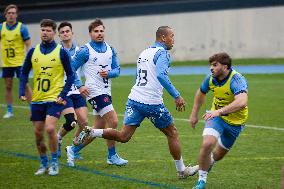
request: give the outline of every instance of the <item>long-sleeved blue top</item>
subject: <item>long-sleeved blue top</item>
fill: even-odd
[[[64,48],[60,48],[60,58],[62,63],[67,77],[65,85],[59,96],[64,99],[65,99],[67,94],[70,89],[70,88],[74,81],[75,76],[71,66],[71,58],[69,53]],[[22,70],[20,78],[19,95],[20,96],[24,96],[25,94],[25,87],[28,80],[29,73],[32,67],[32,64],[31,59],[35,48],[31,48],[27,54]],[[56,48],[57,44],[53,41],[50,43],[41,43],[40,45],[40,49],[41,53],[46,54],[50,53],[51,52]]]
[[[62,42],[61,44],[69,53],[71,57],[76,53],[76,44],[74,43],[72,43],[72,45],[70,49],[65,48]]]
[[[23,41],[26,41],[30,39],[30,37],[27,27],[22,23],[20,30],[20,31]],[[17,23],[11,26],[6,23],[6,26],[7,30],[13,31],[11,30],[13,30],[17,27],[18,23],[19,22],[15,22]],[[4,25],[0,24],[0,34],[1,32],[3,26]]]
[[[82,46],[76,54],[72,61],[72,67],[74,71],[77,71],[77,69],[88,61],[89,57],[89,50],[87,46],[85,45],[83,46]],[[111,46],[112,54],[112,60],[111,69],[108,73],[108,78],[114,78],[119,76],[120,72],[120,66],[115,49],[112,47]],[[90,45],[96,52],[101,53],[105,53],[107,49],[106,43],[104,42],[98,42],[93,41],[89,42]],[[77,75],[76,74],[75,84],[78,88],[79,87],[82,85],[80,80],[79,80]]]
[[[168,75],[169,69],[172,63],[172,59],[171,59],[170,55],[166,49],[167,49],[165,45],[159,42],[157,42],[152,46],[155,47],[161,47],[165,48],[158,51],[157,51],[153,59],[153,61],[156,66],[156,72],[157,78],[161,84],[166,90],[174,99],[181,95],[180,94],[171,82]]]

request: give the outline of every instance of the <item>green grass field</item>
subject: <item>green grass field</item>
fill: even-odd
[[[11,188],[31,189],[44,188],[71,188],[126,189],[165,188],[192,188],[198,178],[194,176],[185,180],[177,180],[175,166],[168,150],[166,138],[146,120],[137,131],[131,141],[125,144],[117,143],[117,149],[120,155],[129,160],[129,165],[122,167],[108,166],[106,162],[107,148],[104,139],[97,139],[82,151],[83,160],[77,161],[75,169],[66,167],[66,154],[64,153],[60,160],[60,174],[55,177],[47,176],[34,176],[34,171],[39,167],[32,124],[29,120],[29,111],[26,104],[18,100],[16,91],[14,108],[15,118],[6,120],[1,119],[6,110],[4,103],[4,96],[3,91],[0,98],[0,188],[6,189]],[[281,167],[284,163],[284,122],[283,118],[284,92],[284,74],[273,74],[271,75],[245,75],[249,83],[249,115],[248,126],[240,136],[231,151],[222,161],[218,162],[209,175],[207,189],[237,189],[241,188],[258,189],[280,189]],[[201,141],[201,135],[203,127],[202,120],[198,125],[197,129],[193,130],[189,125],[188,119],[192,105],[195,92],[205,76],[195,75],[191,76],[170,76],[173,82],[187,102],[187,110],[181,113],[176,112],[173,99],[165,92],[164,98],[166,104],[174,117],[179,133],[185,163],[197,163],[197,158]],[[121,77],[113,80],[113,96],[114,106],[119,116],[119,128],[121,128],[125,103],[134,79],[133,77]],[[74,132],[64,137],[63,146],[70,145]],[[210,97],[202,110],[210,107]],[[2,92],[5,84],[1,80]],[[90,115],[88,120],[92,125],[92,119]],[[60,124],[64,122],[62,118]]]

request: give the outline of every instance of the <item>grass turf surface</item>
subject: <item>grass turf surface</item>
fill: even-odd
[[[65,166],[66,160],[66,155],[64,151],[60,161],[60,174],[55,177],[47,176],[33,176],[34,171],[38,168],[39,163],[36,159],[38,155],[35,146],[32,124],[29,120],[29,111],[27,105],[17,99],[17,82],[15,82],[14,90],[15,104],[14,111],[15,117],[11,119],[1,119],[6,110],[4,106],[4,93],[0,97],[0,116],[0,188],[101,188],[105,189],[116,188],[134,189],[143,188],[191,188],[199,177],[195,176],[185,180],[178,180],[176,176],[175,165],[169,153],[166,139],[163,134],[153,127],[149,121],[145,120],[129,142],[125,144],[117,143],[117,151],[124,158],[129,159],[129,165],[122,167],[108,166],[106,162],[107,148],[104,139],[98,139],[81,151],[84,159],[76,162],[77,167],[73,169]],[[272,189],[280,188],[281,168],[284,161],[284,123],[283,119],[284,89],[284,74],[274,74],[272,75],[245,75],[249,84],[249,114],[248,127],[243,131],[230,152],[223,160],[217,163],[209,174],[207,188],[211,189],[229,188]],[[165,92],[164,97],[166,105],[174,117],[179,134],[185,163],[196,163],[200,145],[203,125],[201,121],[195,130],[191,129],[188,122],[184,120],[188,118],[192,106],[194,94],[205,76],[199,75],[191,76],[171,76],[171,80],[187,102],[187,110],[181,113],[176,112],[173,99]],[[113,104],[119,116],[119,129],[121,128],[126,100],[134,80],[132,76],[118,78],[113,80]],[[63,146],[70,145],[74,132],[67,134],[63,141]],[[205,109],[210,107],[211,99],[209,94],[206,103],[201,110],[200,115]],[[254,128],[250,126],[263,126],[280,128],[281,130]],[[1,79],[2,92],[4,90],[4,83]],[[90,126],[93,122],[90,114],[89,119]],[[62,117],[57,128],[63,121]]]

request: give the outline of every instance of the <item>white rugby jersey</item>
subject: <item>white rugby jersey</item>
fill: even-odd
[[[80,94],[79,89],[74,85],[76,84],[72,84],[71,88],[67,95],[68,96],[72,95],[73,94]],[[75,48],[75,53],[71,56],[71,60],[75,57],[76,53],[79,49],[79,48],[77,45]],[[76,72],[79,78],[83,75],[81,73],[81,68],[79,68]],[[66,76],[65,74],[65,78],[66,80]]]
[[[85,84],[85,86],[89,88],[90,94],[87,99],[88,100],[96,96],[98,96],[102,94],[107,94],[111,96],[111,79],[107,78],[102,78],[99,73],[99,72],[104,71],[111,71],[112,57],[113,54],[110,46],[106,43],[107,49],[105,53],[99,53],[92,48],[88,42],[86,45],[89,51],[89,58],[88,60],[82,67],[86,79]]]
[[[162,104],[163,102],[163,97],[162,99],[163,91],[163,86],[162,86],[157,78],[156,70],[156,66],[153,61],[153,59],[155,55],[158,50],[163,49],[162,47],[152,47],[145,49],[139,56],[139,57],[137,61],[137,75],[135,84],[132,88],[128,98],[135,101],[146,104]]]

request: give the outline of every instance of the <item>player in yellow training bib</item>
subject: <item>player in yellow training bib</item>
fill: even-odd
[[[205,127],[203,131],[203,141],[199,155],[199,178],[197,184],[193,189],[205,189],[206,182],[208,173],[211,169],[215,162],[220,160],[227,154],[242,130],[248,117],[248,109],[247,105],[248,97],[248,88],[246,79],[240,74],[231,68],[231,57],[226,53],[219,53],[209,57],[210,69],[212,74],[206,77],[201,86],[197,91],[195,97],[191,115],[190,117],[190,121],[193,128],[195,127],[198,121],[198,113],[201,106],[205,101],[206,92],[213,91],[213,100],[211,108],[203,116],[205,123]]]
[[[56,128],[56,124],[64,107],[65,98],[74,81],[74,75],[71,66],[71,58],[69,53],[59,44],[55,43],[54,38],[56,34],[56,24],[53,20],[47,19],[43,19],[40,24],[42,42],[34,48],[31,48],[27,55],[24,63],[20,80],[20,85],[19,96],[21,100],[26,100],[24,87],[28,81],[28,76],[31,69],[33,69],[34,74],[33,81],[33,89],[31,107],[31,121],[33,121],[35,135],[36,137],[36,143],[40,158],[41,163],[39,168],[35,173],[35,175],[42,175],[48,170],[49,175],[56,175],[59,173],[58,164],[58,157],[57,152],[58,140],[55,128]],[[51,164],[48,169],[48,158],[46,150],[47,148],[43,139],[44,131],[46,131],[49,139],[49,146],[51,154]],[[65,85],[64,84],[64,70],[67,77]]]
[[[24,61],[25,53],[25,48],[26,51],[30,48],[31,42],[28,30],[26,26],[20,22],[17,21],[18,9],[16,5],[11,4],[6,7],[4,12],[5,18],[6,16],[6,21],[0,24],[1,57],[2,59],[2,76],[5,82],[5,98],[7,105],[7,111],[3,118],[9,118],[13,117],[13,108],[12,110],[13,96],[12,90],[13,86],[13,78],[15,74],[19,79],[21,67]],[[31,90],[29,86],[27,86],[26,91],[28,99],[29,103],[31,99]]]

